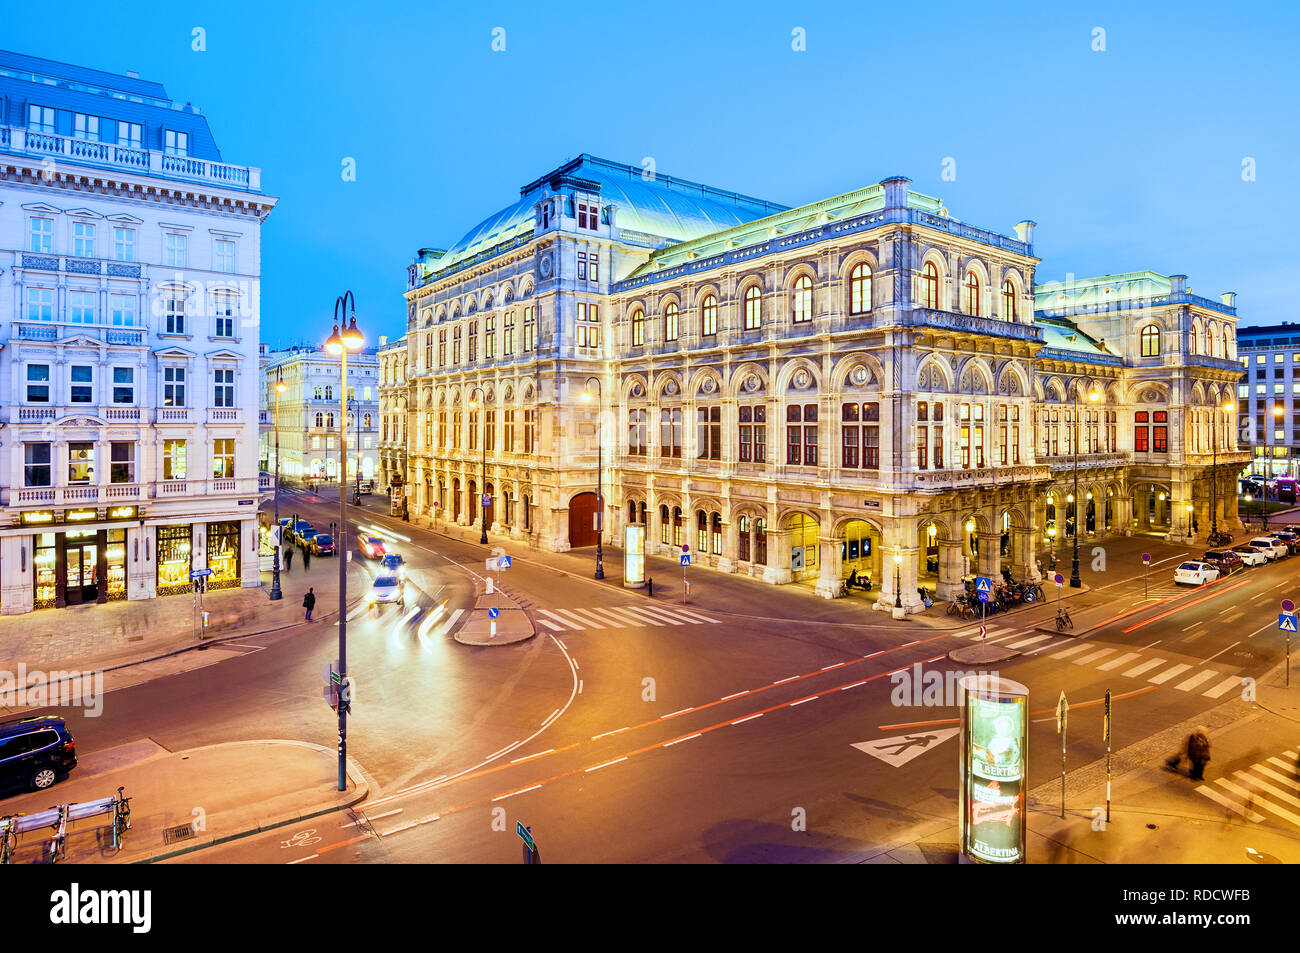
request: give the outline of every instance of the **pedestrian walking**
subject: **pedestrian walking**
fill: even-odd
[[[1203,781],[1205,767],[1211,759],[1211,753],[1210,742],[1207,729],[1202,726],[1198,726],[1188,739],[1187,756],[1191,764],[1189,776],[1192,780]]]
[[[315,604],[316,598],[314,594],[314,587],[311,587],[306,595],[304,596],[303,605],[306,611],[305,614],[306,621],[312,621],[312,614]]]
[[[290,545],[286,545],[284,551],[284,559],[285,571],[286,573],[290,571],[294,553],[293,547]]]
[[[303,565],[304,571],[308,571],[311,557],[310,549],[304,546],[303,551]]]

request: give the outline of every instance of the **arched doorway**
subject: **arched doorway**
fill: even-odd
[[[478,518],[478,493],[476,481],[470,480],[467,485],[468,503],[468,516],[470,525],[476,525]]]
[[[572,549],[595,545],[599,539],[596,527],[596,518],[598,506],[596,492],[581,492],[571,498],[568,509],[569,515],[569,542]]]
[[[459,522],[461,511],[462,502],[461,483],[459,478],[454,478],[452,485],[452,505],[453,511],[452,518],[454,522]]]
[[[880,533],[870,524],[862,520],[851,520],[843,525],[841,544],[841,572],[845,579],[855,572],[859,578],[867,578],[872,582],[872,592],[878,592],[881,577],[880,548]]]
[[[819,525],[815,519],[802,514],[794,514],[786,519],[786,527],[791,535],[791,565],[792,579],[796,581],[816,581],[819,573],[818,543]]]

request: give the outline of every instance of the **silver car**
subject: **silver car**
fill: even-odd
[[[396,604],[404,608],[405,584],[395,573],[385,573],[376,577],[372,584],[368,597],[368,603],[372,610],[387,604]]]

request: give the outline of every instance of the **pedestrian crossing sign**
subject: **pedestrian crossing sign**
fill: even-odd
[[[1280,613],[1278,617],[1278,626],[1279,630],[1292,633],[1297,632],[1297,623],[1295,615],[1286,613]]]
[[[688,567],[691,563],[691,558],[689,554],[682,553],[680,557],[680,563],[682,567]]]
[[[990,578],[981,576],[976,578],[976,591],[979,593],[991,593],[992,589],[992,582]]]

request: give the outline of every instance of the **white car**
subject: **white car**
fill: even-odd
[[[1265,565],[1268,561],[1268,557],[1263,550],[1247,545],[1232,547],[1232,551],[1236,553],[1241,558],[1244,565],[1249,566]]]
[[[1265,552],[1268,559],[1273,560],[1285,557],[1288,551],[1286,545],[1280,541],[1269,537],[1255,537],[1246,544]]]
[[[1201,585],[1218,579],[1220,574],[1217,568],[1205,562],[1189,561],[1181,564],[1175,571],[1175,584]]]
[[[370,607],[375,608],[381,605],[396,604],[404,608],[404,583],[396,574],[386,573],[376,577],[372,584],[368,597],[368,603]]]

